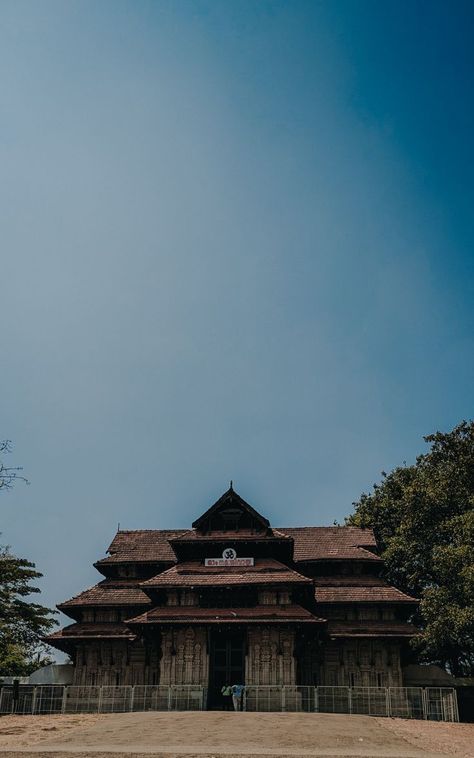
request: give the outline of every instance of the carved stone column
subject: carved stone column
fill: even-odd
[[[162,656],[160,664],[160,684],[166,685],[175,684],[194,684],[204,686],[208,685],[209,665],[208,654],[206,642],[207,636],[205,627],[188,626],[188,627],[164,630],[162,634]]]
[[[294,655],[294,632],[290,629],[281,630],[277,628],[268,626],[248,629],[248,636],[246,666],[246,685],[296,685],[296,671]]]

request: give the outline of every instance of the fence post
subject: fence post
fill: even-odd
[[[168,711],[171,711],[171,699],[172,689],[171,691],[172,685],[169,685],[168,688]]]
[[[61,712],[63,715],[66,711],[67,693],[68,688],[66,687],[68,686],[64,686],[63,689],[62,701],[61,706]]]
[[[390,688],[385,688],[386,696],[386,713],[387,717],[391,717],[392,710],[391,709],[391,695]]]
[[[37,689],[39,689],[35,686],[33,689],[32,701],[31,710],[32,715],[36,714],[35,713],[36,704],[37,696]]]
[[[314,688],[314,712],[319,712],[319,697],[318,688],[316,685]]]
[[[422,707],[423,713],[423,719],[426,720],[428,719],[428,709],[427,696],[426,689],[424,688],[420,688],[421,692]]]
[[[101,711],[102,705],[102,696],[103,688],[101,685],[99,688],[98,708],[98,713],[102,712]]]
[[[284,685],[281,689],[281,710],[283,713],[286,709],[286,688]]]
[[[130,703],[130,707],[129,708],[130,712],[133,712],[134,706],[135,687],[134,684],[131,689]]]
[[[349,687],[348,690],[348,704],[349,714],[352,714],[352,688]]]
[[[453,710],[454,720],[455,722],[459,722],[459,710],[458,706],[457,689],[453,688],[452,692],[453,704]]]

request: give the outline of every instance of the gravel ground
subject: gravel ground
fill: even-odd
[[[455,755],[461,758],[474,758],[474,725],[425,722],[332,714],[280,713],[226,713],[221,712],[179,713],[150,712],[105,715],[9,716],[0,718],[0,758],[133,758],[235,758],[242,756],[249,758],[306,758],[310,756],[348,758],[432,758]]]

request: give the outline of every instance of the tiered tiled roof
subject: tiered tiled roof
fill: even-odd
[[[108,549],[109,556],[97,562],[99,564],[106,563],[165,562],[172,563],[177,560],[169,541],[183,534],[189,530],[179,529],[181,530],[148,530],[118,531]]]
[[[241,567],[207,567],[198,562],[184,562],[176,565],[153,578],[143,582],[141,586],[145,588],[200,587],[249,585],[302,584],[311,585],[312,580],[300,574],[274,559],[255,559],[255,566]]]
[[[316,577],[315,582],[315,595],[317,603],[349,603],[353,602],[374,603],[384,602],[413,604],[418,602],[416,599],[404,593],[387,583],[379,577],[366,576],[355,576],[351,577]]]
[[[146,605],[150,605],[151,602],[147,595],[139,588],[139,580],[121,579],[105,579],[96,585],[84,591],[78,595],[63,603],[57,606],[60,610],[73,607],[92,606],[116,606],[131,605],[135,606]]]
[[[298,605],[260,605],[255,607],[235,608],[206,608],[195,606],[160,606],[126,622],[130,625],[174,623],[243,623],[273,622],[280,623],[292,622],[303,623],[322,623],[326,621],[315,616],[309,611]]]
[[[355,527],[278,527],[281,531],[294,539],[294,561],[301,562],[319,560],[332,560],[343,559],[380,561],[380,558],[371,551],[376,549],[376,541],[372,530]]]
[[[328,623],[328,632],[330,636],[334,638],[361,637],[392,637],[396,638],[405,637],[412,637],[416,635],[418,631],[413,625],[406,622],[396,621],[334,621],[330,620]]]
[[[48,642],[51,641],[89,639],[99,638],[110,639],[127,639],[134,640],[136,635],[124,624],[116,623],[101,623],[96,622],[92,623],[78,623],[72,624],[52,634],[45,638]]]
[[[176,557],[172,547],[173,541],[188,542],[223,540],[233,541],[238,540],[294,540],[294,561],[299,562],[329,560],[347,560],[380,561],[379,557],[371,551],[377,548],[372,530],[353,527],[281,527],[259,533],[251,530],[243,530],[239,532],[212,532],[204,535],[194,530],[153,530],[119,531],[108,548],[109,556],[98,561],[96,565],[111,563],[134,563],[151,562],[176,563]]]
[[[291,537],[276,529],[269,528],[264,530],[259,531],[252,529],[239,529],[238,531],[226,530],[215,530],[204,533],[195,529],[191,529],[171,540],[171,543],[194,542],[223,542],[244,541],[291,540]]]
[[[291,624],[325,624],[331,637],[410,637],[417,633],[412,625],[400,620],[348,621],[320,618],[310,610],[294,603],[289,605],[273,604],[233,608],[211,608],[187,605],[161,605],[154,607],[146,591],[177,588],[233,588],[213,600],[211,592],[199,592],[203,604],[218,604],[227,593],[226,601],[239,603],[237,588],[284,585],[309,589],[294,593],[294,599],[331,616],[330,605],[347,603],[371,603],[414,604],[416,600],[389,585],[382,579],[369,573],[381,565],[373,530],[354,527],[286,527],[274,529],[265,518],[235,493],[232,487],[194,523],[192,529],[118,531],[108,549],[109,555],[95,564],[104,574],[129,573],[140,574],[141,578],[107,578],[58,607],[73,617],[79,617],[81,607],[121,608],[120,618],[131,616],[125,623],[84,622],[72,624],[48,637],[46,641],[69,650],[68,642],[98,638],[132,640],[136,638],[133,630],[149,624]],[[253,557],[256,565],[247,567],[227,566],[205,567],[202,556],[221,555],[226,544],[235,546],[238,555]],[[329,565],[334,565],[334,575],[309,578],[303,574],[316,574],[315,568],[305,565],[314,562],[326,563],[317,570],[330,573]],[[338,564],[354,564],[368,575],[340,574],[344,567]],[[145,581],[153,572],[157,575]],[[138,565],[130,571],[130,564]],[[121,569],[119,564],[129,564]]]

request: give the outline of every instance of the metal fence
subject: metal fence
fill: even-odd
[[[459,721],[456,691],[451,688],[434,688],[404,687],[398,688],[323,686],[261,686],[247,685],[244,691],[242,709],[249,711],[345,713],[443,721]],[[138,711],[199,711],[207,708],[207,691],[205,687],[190,685],[76,686],[42,685],[20,685],[16,691],[12,685],[3,685],[0,690],[0,714],[35,714],[114,713]]]
[[[307,686],[245,686],[243,710],[254,711],[296,711],[355,714],[413,719],[424,719],[440,721],[459,721],[456,691],[452,688],[438,688],[402,687],[398,688],[326,686],[313,687]]]

